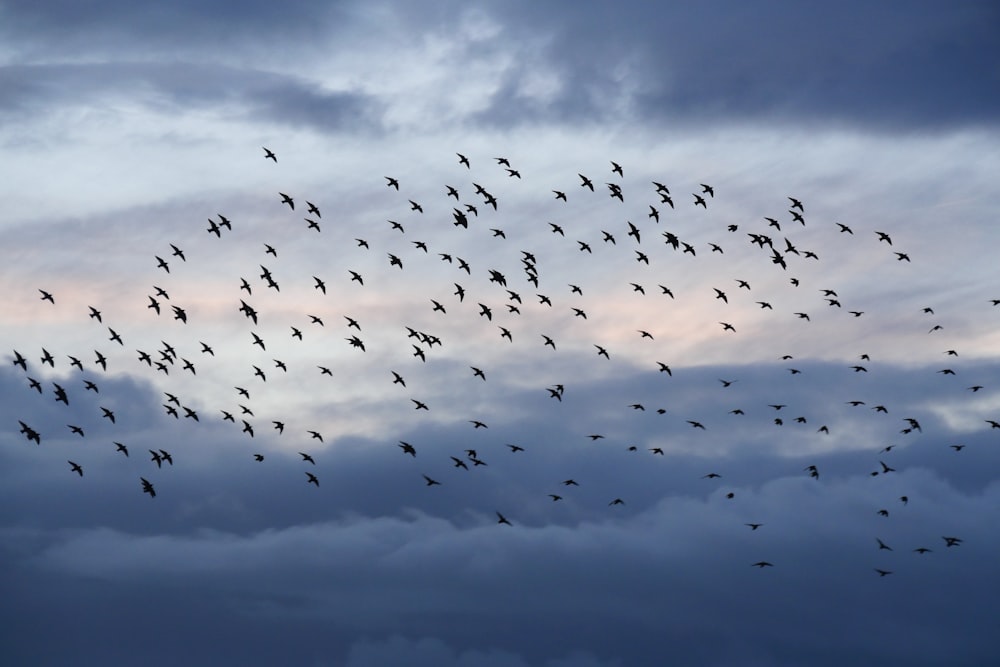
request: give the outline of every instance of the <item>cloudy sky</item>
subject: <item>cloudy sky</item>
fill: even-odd
[[[0,661],[36,665],[381,665],[533,667],[674,665],[983,665],[1000,659],[995,636],[1000,478],[1000,312],[997,268],[1000,154],[1000,12],[989,2],[708,2],[660,8],[641,2],[141,2],[0,1],[0,221],[2,326],[0,428]]]

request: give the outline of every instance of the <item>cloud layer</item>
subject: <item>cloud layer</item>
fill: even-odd
[[[595,3],[418,3],[174,4],[154,10],[116,2],[7,2],[0,11],[0,140],[10,172],[0,185],[4,343],[0,373],[0,504],[13,509],[0,523],[6,663],[173,664],[639,665],[665,661],[689,665],[982,665],[996,659],[991,620],[999,484],[994,421],[1000,421],[994,276],[997,159],[994,9],[989,3],[892,7],[717,3],[695,9]]]

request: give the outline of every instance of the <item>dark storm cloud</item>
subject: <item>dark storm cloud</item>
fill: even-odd
[[[11,0],[2,7],[5,31],[15,43],[36,43],[39,56],[86,52],[99,52],[107,46],[121,46],[149,50],[188,48],[200,44],[205,47],[223,47],[250,42],[280,46],[288,40],[315,39],[336,26],[341,6],[349,3],[321,1],[304,1],[282,6],[264,1],[201,3],[189,0],[166,3],[131,3],[118,0],[46,0],[42,2]],[[22,37],[32,34],[32,40],[22,42]]]
[[[349,92],[323,90],[321,86],[292,75],[214,65],[201,65],[186,63],[119,63],[96,64],[9,65],[0,69],[0,84],[7,92],[0,100],[0,111],[15,119],[24,119],[62,107],[101,104],[108,99],[142,105],[155,113],[169,113],[174,110],[219,109],[238,117],[295,126],[302,125],[326,131],[365,127],[377,106],[363,95]]]
[[[392,441],[340,438],[324,447],[267,431],[251,441],[216,416],[197,426],[158,415],[159,395],[144,381],[102,380],[101,401],[137,396],[129,411],[145,417],[122,424],[120,438],[135,446],[129,460],[112,450],[110,426],[81,442],[61,433],[61,421],[91,416],[93,406],[76,393],[69,408],[25,388],[19,369],[2,369],[5,424],[20,418],[45,430],[42,446],[29,443],[11,427],[3,432],[1,501],[23,508],[3,528],[4,588],[22,602],[5,613],[12,628],[44,623],[84,655],[113,661],[144,647],[152,665],[174,663],[189,651],[149,628],[171,627],[175,636],[203,643],[213,664],[259,664],[277,656],[291,662],[356,660],[405,652],[433,661],[544,665],[583,650],[597,664],[644,665],[668,640],[677,659],[689,665],[738,664],[839,664],[851,654],[858,664],[982,664],[991,650],[980,609],[987,603],[998,487],[969,473],[996,467],[988,425],[962,437],[968,449],[957,454],[945,445],[960,434],[920,411],[925,431],[886,454],[874,442],[861,450],[794,454],[745,445],[765,438],[800,441],[824,437],[770,424],[765,401],[793,390],[795,407],[809,415],[834,415],[839,430],[873,421],[894,434],[902,418],[841,410],[830,403],[864,385],[873,395],[892,385],[911,389],[894,397],[893,410],[919,398],[943,400],[956,390],[926,369],[881,368],[877,386],[834,363],[804,366],[804,382],[775,384],[776,367],[677,368],[675,378],[647,372],[611,382],[573,384],[563,405],[528,390],[510,397],[520,422],[493,423],[483,432],[462,421],[401,430],[419,451],[410,458]],[[706,455],[695,440],[661,458],[644,446],[658,435],[685,441],[684,412],[699,406],[712,433],[739,434],[728,456]],[[646,396],[671,382],[683,382],[689,391],[669,394],[670,415],[639,415],[626,406],[632,395]],[[595,443],[553,424],[564,407],[585,427],[606,426],[610,442]],[[13,644],[9,656],[36,656],[35,665],[66,662],[59,647]],[[174,451],[175,467],[157,469],[143,450],[152,442]],[[448,455],[463,456],[473,446],[490,465],[466,471],[453,468]],[[729,402],[747,406],[746,427],[727,428]],[[74,476],[63,462],[69,450],[87,458],[85,477]],[[154,478],[159,494],[154,500],[140,492],[138,475]],[[939,536],[955,534],[967,542],[948,550]],[[495,509],[505,511],[516,526],[496,526]],[[870,477],[882,458],[897,471]],[[319,489],[305,483],[305,467],[320,476]],[[721,622],[730,628],[724,641],[710,641]],[[314,453],[316,467],[300,462],[298,449]],[[563,474],[581,480],[579,489],[562,488]],[[722,389],[716,375],[736,374],[733,386]],[[773,571],[750,568],[760,558],[775,562]],[[420,475],[427,472],[443,483],[428,489]],[[807,463],[819,466],[819,481],[801,470]],[[551,490],[567,497],[558,504],[542,496]],[[624,508],[607,507],[615,495],[627,499]],[[522,443],[526,452],[510,453],[504,443]],[[259,448],[268,455],[262,464],[249,457]],[[923,557],[911,552],[918,545],[934,549]],[[919,642],[910,636],[913,627],[926,628]],[[637,453],[624,450],[628,441],[643,445]],[[995,367],[981,367],[982,377],[995,377]],[[882,581],[874,567],[895,571]],[[816,600],[836,600],[823,613]],[[724,478],[701,479],[711,468]],[[751,532],[745,522],[766,524]],[[876,538],[894,551],[878,550]]]
[[[553,33],[546,53],[562,75],[567,90],[552,111],[580,117],[582,108],[594,112],[609,98],[634,94],[638,116],[659,122],[786,122],[854,125],[889,132],[996,123],[1000,109],[1000,80],[994,64],[1000,57],[1000,43],[994,38],[1000,15],[994,2],[878,4],[855,2],[827,4],[780,2],[748,3],[720,2],[652,7],[646,3],[589,3],[568,6],[546,3],[503,8],[512,25]]]
[[[353,3],[296,3],[292,6],[179,3],[149,7],[117,2],[17,2],[5,8],[7,35],[20,54],[10,62],[59,62],[86,57],[97,61],[168,60],[227,63],[297,55],[305,63],[337,51],[337,44],[368,45],[377,50],[395,41],[408,45],[459,34],[462,17],[471,11],[497,23],[498,33],[464,43],[451,66],[484,63],[508,53],[514,57],[501,68],[491,68],[494,89],[485,105],[469,111],[470,122],[504,127],[533,122],[620,122],[646,119],[655,123],[782,123],[855,126],[886,132],[995,124],[1000,110],[1000,79],[993,65],[1000,56],[994,28],[1000,20],[997,8],[989,2],[881,4],[855,2],[822,5],[781,2],[752,3],[724,2],[651,7],[646,3],[485,3],[471,7],[437,3],[366,6]],[[342,106],[344,93],[323,94],[314,83],[302,79],[286,90],[265,83],[247,100],[270,120],[297,122],[329,130],[339,126],[323,121],[330,108]],[[216,102],[225,98],[230,87],[202,67],[174,66],[174,78],[167,71],[156,77],[168,97],[186,95]],[[7,72],[8,108],[25,95],[54,83],[67,90],[79,89],[78,79],[49,82],[43,70]],[[540,72],[554,89],[539,95],[527,91]],[[372,118],[380,109],[362,106],[353,110]],[[369,75],[391,81],[394,72],[374,70]],[[442,79],[438,95],[450,95]]]
[[[146,536],[103,528],[36,537],[6,533],[6,539],[36,544],[5,570],[32,584],[32,599],[44,607],[60,597],[73,601],[108,600],[93,611],[94,627],[79,631],[87,655],[105,656],[118,642],[94,642],[111,626],[127,634],[170,624],[178,637],[243,636],[237,656],[252,647],[270,654],[279,648],[267,637],[282,636],[287,654],[297,661],[320,651],[334,658],[344,655],[354,636],[437,636],[460,651],[499,650],[522,655],[532,665],[578,648],[635,666],[669,639],[674,655],[686,664],[752,664],[747,657],[767,658],[767,664],[797,664],[812,650],[811,664],[834,664],[846,654],[860,655],[859,664],[880,664],[880,659],[912,660],[912,664],[973,664],[989,655],[984,617],[971,615],[968,608],[984,604],[991,582],[973,574],[989,572],[988,532],[981,524],[995,513],[995,494],[967,500],[932,482],[939,503],[964,505],[980,514],[958,526],[967,543],[949,551],[929,532],[883,528],[858,515],[854,502],[864,481],[828,486],[786,479],[747,499],[772,511],[760,532],[743,528],[740,517],[720,515],[698,502],[666,502],[632,521],[589,523],[585,531],[515,528],[485,525],[465,530],[421,514],[407,520],[359,518],[274,529],[246,536],[204,530],[190,537]],[[851,614],[816,612],[802,619],[802,608],[827,599]],[[153,665],[185,649],[153,640]],[[916,642],[899,636],[899,628],[927,626],[929,635]],[[774,570],[751,570],[748,563],[762,556],[777,563]],[[197,593],[198,610],[188,615],[184,592]],[[912,546],[926,544],[935,550],[923,557],[909,552]],[[730,629],[722,641],[709,641],[720,623]],[[871,568],[894,569],[894,575],[882,582]],[[895,547],[890,554],[877,550],[876,536]],[[939,623],[939,613],[951,618],[947,631]],[[816,633],[816,623],[828,624],[826,632]],[[96,579],[103,583],[98,591],[87,583]],[[34,619],[31,607],[19,614]],[[817,492],[802,495],[807,484]]]

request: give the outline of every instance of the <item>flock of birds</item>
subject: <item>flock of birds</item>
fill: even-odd
[[[669,221],[684,209],[709,211],[717,195],[715,186],[702,182],[684,192],[655,180],[640,192],[645,220],[609,223],[599,230],[565,221],[530,223],[545,228],[550,240],[544,250],[517,249],[517,272],[495,266],[509,266],[511,241],[527,237],[521,221],[504,230],[500,188],[481,185],[478,180],[522,181],[521,170],[504,157],[493,158],[490,172],[457,153],[455,180],[469,185],[442,184],[432,204],[408,189],[404,178],[383,176],[387,205],[399,210],[399,222],[351,224],[353,257],[381,255],[380,269],[362,271],[357,265],[330,263],[327,275],[312,275],[310,284],[288,285],[281,277],[286,265],[279,245],[259,241],[253,277],[230,276],[229,304],[242,319],[247,343],[236,354],[246,371],[234,384],[235,403],[198,410],[174,391],[163,390],[162,410],[167,418],[198,423],[214,420],[230,423],[252,443],[263,426],[279,440],[287,430],[319,445],[320,450],[300,451],[304,484],[321,485],[316,459],[328,444],[319,429],[290,426],[287,417],[260,413],[249,398],[277,375],[295,373],[308,388],[338,372],[333,363],[291,368],[294,363],[275,357],[319,330],[339,327],[341,345],[363,354],[373,345],[364,321],[349,313],[308,313],[267,331],[285,330],[280,341],[263,329],[278,316],[263,303],[298,289],[345,304],[348,291],[377,289],[378,277],[439,261],[450,273],[437,294],[412,298],[425,302],[429,318],[462,318],[461,342],[469,348],[487,336],[491,345],[534,346],[536,354],[552,354],[570,348],[575,355],[586,349],[603,364],[617,353],[612,342],[600,339],[585,343],[569,329],[594,318],[607,301],[586,301],[587,269],[574,283],[552,284],[548,277],[551,257],[589,257],[604,252],[633,261],[638,274],[622,282],[615,300],[652,296],[670,304],[683,295],[667,279],[691,269],[677,267],[675,257],[699,261],[738,250],[766,271],[768,285],[779,275],[786,290],[813,290],[816,305],[858,320],[866,314],[828,286],[816,287],[797,277],[799,269],[819,260],[825,248],[806,249],[794,237],[807,226],[806,205],[799,197],[788,196],[780,216],[728,223],[706,242],[701,231],[687,236]],[[150,471],[139,478],[139,489],[152,498],[165,491],[155,472],[173,466],[175,454],[159,447],[129,445],[114,437],[118,414],[100,401],[100,376],[113,364],[164,388],[179,375],[195,379],[217,359],[211,330],[198,325],[205,313],[172,297],[172,282],[187,271],[190,245],[225,244],[241,223],[217,213],[204,226],[182,235],[151,255],[151,287],[143,304],[134,304],[133,319],[160,317],[174,321],[155,347],[134,347],[128,321],[107,323],[99,305],[63,304],[58,293],[38,288],[40,307],[81,309],[81,318],[102,335],[89,363],[81,353],[12,350],[12,364],[23,372],[26,390],[69,407],[78,401],[94,403],[102,425],[97,436],[79,424],[34,424],[18,420],[19,433],[36,445],[67,436],[91,439],[111,433],[109,451],[116,456],[149,455]],[[385,392],[397,392],[416,414],[431,413],[431,400],[421,394],[416,369],[434,360],[449,335],[427,331],[447,328],[401,324],[395,334],[392,363],[383,368]],[[387,444],[414,461],[414,477],[428,488],[447,484],[445,467],[467,472],[490,465],[489,445],[444,453],[414,443],[404,434]],[[624,167],[611,161],[605,180],[575,173],[545,194],[561,205],[580,196],[596,202],[601,195],[625,204]],[[776,312],[779,300],[759,292],[755,276],[732,276],[702,296],[722,311],[736,302],[761,311]],[[293,194],[275,191],[271,215],[294,218],[302,228],[284,227],[282,235],[311,234],[318,244],[328,231],[319,205]],[[412,229],[426,230],[432,223],[436,239],[475,231],[484,235],[478,247],[495,244],[482,254],[492,267],[413,237]],[[912,260],[890,233],[834,223],[831,233],[884,247],[886,261],[908,264]],[[630,342],[618,346],[632,362],[636,347],[656,341],[656,307],[643,306],[653,326],[636,329]],[[808,424],[813,417],[787,414],[788,404],[763,400],[758,409],[771,412],[774,426]],[[574,389],[572,376],[538,388],[538,402],[562,403]],[[569,476],[538,492],[547,502],[563,502],[581,483]],[[705,335],[739,336],[741,324],[737,317],[721,316]],[[872,478],[893,474],[890,444],[870,461]],[[619,447],[627,455],[665,456],[664,447],[630,442]],[[83,479],[88,458],[106,455],[90,448],[67,464],[69,473]],[[670,383],[679,364],[652,358],[648,370]],[[715,427],[701,415],[681,415],[676,422],[696,432]],[[474,361],[468,364],[467,381],[486,382],[491,370]],[[886,416],[887,406],[848,398],[844,403]],[[923,430],[918,417],[903,416],[901,434],[918,434]],[[532,446],[504,442],[505,455],[532,456]],[[491,428],[485,417],[469,415],[471,435]],[[497,524],[513,525],[517,518],[504,508],[495,510]],[[866,375],[870,358],[863,353],[849,371]],[[790,354],[779,357],[789,375],[802,375]],[[788,318],[810,322],[817,315],[803,310],[786,313]],[[943,548],[959,547],[963,539],[950,535],[940,537]],[[750,408],[725,409],[728,419],[742,418]],[[530,331],[522,321],[547,322],[551,328]],[[821,470],[809,464],[801,474],[819,481]],[[879,536],[872,537],[877,552],[894,550]],[[621,409],[646,413],[646,404],[636,400]],[[717,379],[722,393],[739,379],[731,377]],[[823,422],[814,429],[818,438],[830,433],[831,426]],[[278,154],[264,147],[264,159],[278,165]],[[702,477],[716,485],[722,474],[709,470]],[[611,508],[627,503],[621,495],[606,499]],[[753,533],[765,526],[763,520],[744,523]],[[596,431],[586,438],[595,443],[610,437]],[[920,556],[933,550],[922,543],[911,550]],[[1000,422],[984,417],[985,428],[1000,428]],[[264,465],[263,451],[246,455]],[[772,567],[771,560],[757,560],[753,567]],[[964,390],[974,394],[985,388],[975,383]],[[874,569],[881,578],[893,572],[881,566]],[[926,333],[934,334],[944,327],[935,323]],[[955,375],[953,368],[942,368],[940,375]],[[888,508],[872,510],[888,518]],[[776,384],[759,390],[777,393]],[[672,417],[663,406],[654,412]]]

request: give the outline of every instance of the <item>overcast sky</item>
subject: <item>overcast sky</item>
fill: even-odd
[[[90,2],[0,0],[0,218],[2,334],[0,389],[0,662],[15,665],[396,665],[521,667],[882,665],[985,665],[1000,660],[995,623],[1000,507],[1000,288],[995,260],[1000,206],[1000,11],[990,2],[697,3],[589,2]]]

